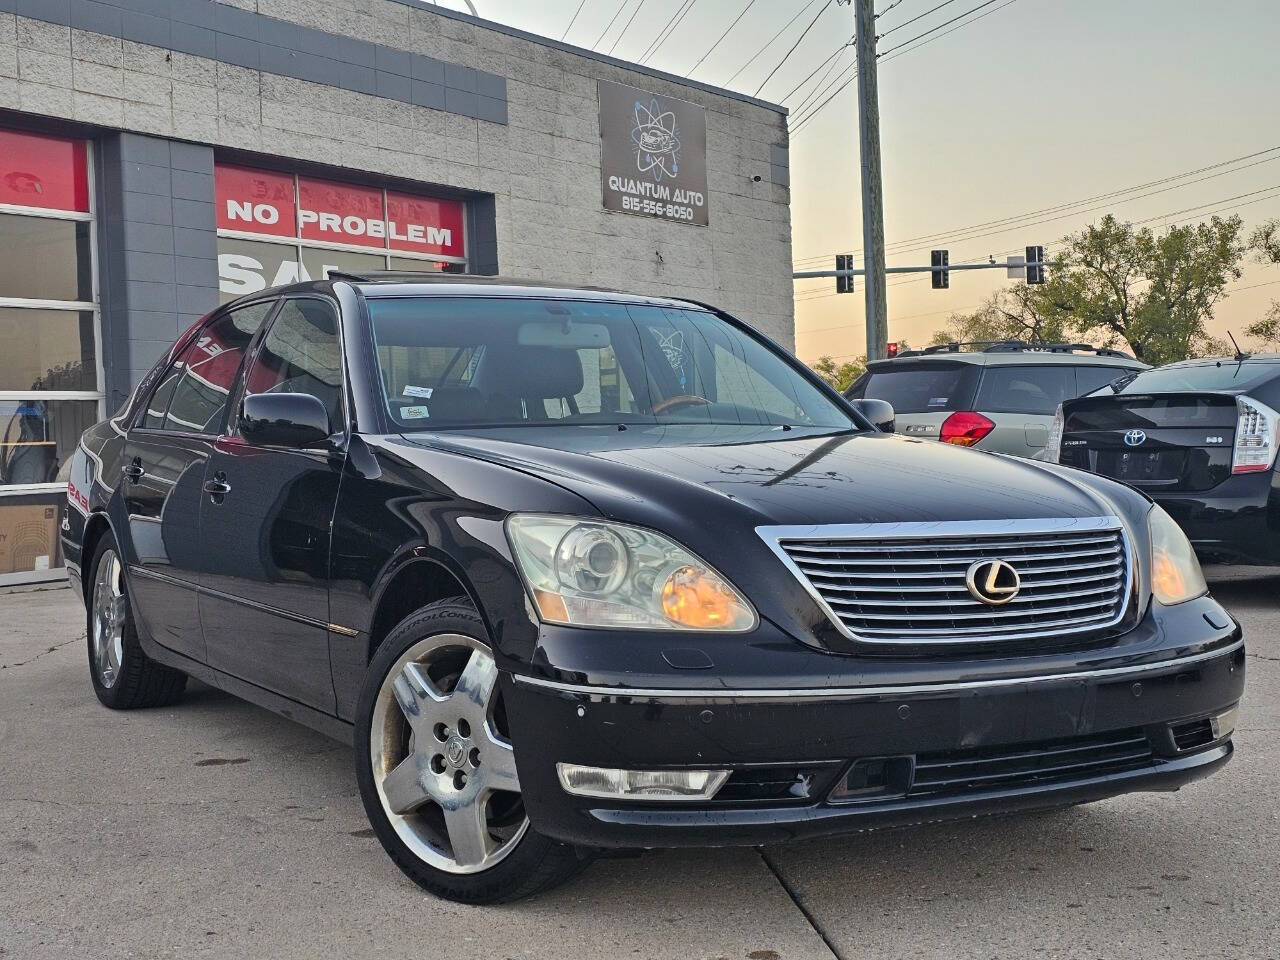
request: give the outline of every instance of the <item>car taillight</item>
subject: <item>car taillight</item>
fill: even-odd
[[[1280,414],[1255,400],[1237,396],[1238,417],[1232,463],[1232,474],[1260,472],[1270,469],[1275,460],[1280,432]]]
[[[973,446],[991,432],[995,425],[991,420],[979,413],[970,411],[955,411],[942,424],[940,435],[941,441],[962,446]]]
[[[1064,427],[1064,415],[1063,406],[1059,404],[1052,422],[1049,428],[1047,441],[1044,453],[1044,458],[1047,462],[1060,463],[1061,449]]]

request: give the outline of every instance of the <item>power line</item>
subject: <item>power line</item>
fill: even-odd
[[[682,0],[679,5],[649,45],[636,61],[641,62],[657,48],[665,37],[668,29],[675,22],[677,17],[681,16],[695,0]]]
[[[985,0],[982,4],[931,28],[920,34],[888,50],[879,53],[879,57],[885,57],[897,50],[913,43],[980,10],[999,1],[997,0]]]
[[[679,15],[664,35],[656,38],[651,50],[645,54],[643,59],[639,62],[644,62],[657,53],[663,43],[673,35],[685,18],[692,10],[698,0],[690,0],[689,4]]]
[[[814,18],[800,35],[780,61],[769,73],[755,90],[752,96],[758,96],[760,92],[776,72],[782,67],[830,5],[833,0],[826,0]]]
[[[706,52],[702,55],[688,72],[687,76],[691,77],[696,70],[721,43],[751,8],[755,4],[756,0],[748,0],[744,8]]]
[[[982,228],[1006,225],[1017,226],[1036,225],[1020,223],[1032,217],[1047,213],[1054,213],[1094,202],[1116,198],[1125,194],[1163,185],[1268,155],[1280,151],[1280,145],[1275,146],[1172,175],[1074,201],[1059,204],[1007,217],[898,240],[889,245],[895,248],[902,248],[917,243],[933,242],[956,237]],[[796,259],[798,264],[829,259],[834,253],[825,253]],[[1232,173],[1248,168],[1257,164],[1249,164],[1227,172]],[[1266,162],[1279,158],[1271,157]]]
[[[807,0],[804,4],[780,30],[772,36],[731,76],[720,85],[726,87],[731,83],[778,39],[782,36],[789,27],[796,22],[802,14],[812,7],[819,0]]]
[[[924,12],[878,35],[877,39],[881,39],[900,29],[928,16],[931,14],[955,1],[956,0],[943,0],[945,1]]]
[[[799,83],[794,86],[787,94],[780,98],[780,102],[784,103],[810,80],[820,70],[836,58],[853,43],[852,39],[839,47],[823,61],[807,76]],[[821,79],[815,87],[821,86]]]
[[[562,43],[566,39],[571,29],[585,5],[586,0],[580,0],[580,1],[568,25],[563,32],[561,39]]]
[[[632,12],[630,17],[619,34],[607,52],[611,55],[617,47],[621,40],[626,34],[630,28],[640,10],[644,5],[647,0],[640,0]]]
[[[958,30],[973,24],[1013,4],[1017,0],[1008,0],[1000,6],[968,21],[961,23],[942,33],[923,41],[915,46],[889,57],[890,60],[914,52],[919,49]]]
[[[617,10],[595,42],[591,45],[594,50],[602,41],[604,37],[614,24],[630,0],[622,0]]]
[[[791,133],[795,134],[816,111],[811,108],[832,88],[842,81],[841,90],[848,86],[854,77],[850,70],[858,69],[858,51],[854,50],[854,59],[844,66],[833,80],[820,90],[810,92],[795,110],[796,115],[795,122],[791,129]]]
[[[875,19],[878,19],[882,16],[890,12],[902,3],[904,0],[893,0],[893,2],[886,8],[879,13],[875,14]]]
[[[897,56],[901,56],[930,43],[934,39],[938,39],[963,27],[968,26],[1016,2],[1016,0],[1007,0],[1001,6],[987,12],[955,27],[948,31],[907,50],[903,51],[888,59],[893,59]],[[793,136],[799,133],[808,120],[809,120],[828,104],[832,100],[837,96],[853,81],[854,77],[849,77],[842,85],[816,108],[808,113],[805,117],[795,124],[791,131]],[[987,2],[978,7],[972,9],[956,18],[945,23],[954,23],[956,19],[960,19],[997,1],[998,0],[987,0]],[[933,31],[931,30],[915,38],[911,41],[907,41],[891,50],[898,50]],[[945,24],[933,29],[939,29],[947,24]]]

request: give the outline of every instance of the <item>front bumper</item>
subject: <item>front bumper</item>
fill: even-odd
[[[1244,682],[1244,650],[1239,628],[1234,629],[1212,649],[1137,665],[1012,678],[872,687],[728,690],[601,688],[504,673],[502,680],[511,727],[517,733],[516,756],[527,811],[537,830],[566,842],[595,847],[650,847],[755,844],[887,826],[1089,801],[1131,791],[1167,791],[1212,773],[1228,762],[1233,749],[1228,735],[1215,740],[1173,734],[1240,701]],[[797,786],[786,795],[752,796],[741,791],[706,802],[627,802],[574,797],[561,789],[555,762],[638,769],[683,767],[734,770],[729,783],[782,782],[795,773]],[[1018,778],[978,777],[955,792],[919,792],[910,781],[925,761],[946,766],[950,756],[967,771],[995,756],[1024,757],[1046,749],[1071,753],[1075,746],[1111,738],[1142,743],[1150,754],[1124,765],[1080,766]],[[852,802],[834,802],[829,796],[858,760],[890,758],[909,780]]]

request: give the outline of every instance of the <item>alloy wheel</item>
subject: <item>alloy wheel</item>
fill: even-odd
[[[98,565],[93,589],[92,608],[92,638],[95,664],[99,680],[103,687],[110,688],[116,684],[122,670],[124,635],[127,615],[121,564],[115,550],[108,550],[103,553]]]
[[[478,873],[495,865],[513,851],[530,826],[521,799],[512,745],[507,735],[497,683],[497,667],[486,645],[462,634],[443,634],[417,641],[396,661],[383,679],[375,704],[369,737],[373,779],[384,812],[395,832],[411,851],[430,866],[454,874]]]

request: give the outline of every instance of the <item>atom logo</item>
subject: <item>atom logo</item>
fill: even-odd
[[[680,139],[674,112],[662,110],[655,97],[647,106],[639,101],[635,102],[633,127],[631,133],[632,142],[637,151],[636,160],[639,172],[651,174],[655,181],[660,181],[665,177],[676,177],[679,169]]]

